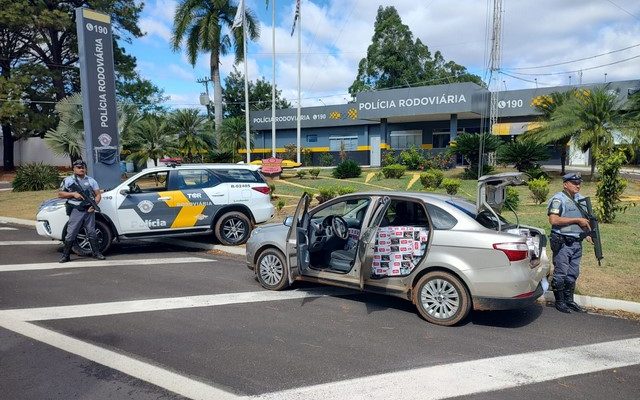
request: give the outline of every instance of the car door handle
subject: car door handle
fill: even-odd
[[[215,193],[210,195],[213,197],[220,197],[226,195],[223,193]]]
[[[171,200],[173,198],[171,197],[159,197],[158,200],[163,201]]]

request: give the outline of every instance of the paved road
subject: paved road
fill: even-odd
[[[2,397],[14,399],[234,399],[248,397],[287,399],[415,398],[432,399],[456,397],[477,399],[547,398],[570,399],[636,398],[640,388],[640,323],[592,314],[566,316],[540,305],[516,311],[474,313],[462,326],[447,328],[430,325],[419,318],[410,303],[399,299],[310,285],[297,285],[294,291],[274,292],[262,291],[241,258],[146,242],[116,246],[105,262],[77,258],[69,264],[58,265],[57,245],[41,241],[32,229],[0,224],[0,353]]]

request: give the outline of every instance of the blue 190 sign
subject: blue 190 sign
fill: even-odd
[[[80,72],[83,102],[83,113],[85,133],[86,159],[91,174],[103,188],[113,188],[119,184],[121,175],[119,163],[119,157],[114,66],[112,36],[110,16],[84,8],[76,8],[76,25],[78,37],[80,66]]]

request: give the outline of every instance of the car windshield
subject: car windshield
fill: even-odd
[[[361,219],[370,201],[367,197],[366,199],[353,199],[339,202],[313,213],[312,218],[323,218],[330,215],[361,220]]]
[[[464,212],[486,228],[491,229],[498,229],[499,224],[503,227],[513,225],[508,221],[502,215],[498,214],[500,224],[494,214],[487,210],[484,210],[479,213],[476,212],[476,206],[470,202],[462,199],[454,198],[455,199],[446,200],[447,203]]]

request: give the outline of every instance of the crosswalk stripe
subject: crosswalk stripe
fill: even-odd
[[[0,316],[0,326],[22,335],[47,344],[124,373],[157,386],[191,399],[213,399],[226,400],[239,399],[239,396],[203,382],[136,359],[62,334],[27,322],[19,321]]]
[[[30,245],[59,245],[60,243],[59,241],[49,240],[35,240],[31,241],[4,241],[0,242],[0,246],[9,246]]]
[[[0,227],[0,231],[1,230],[7,231],[18,230],[17,228],[9,227]]]
[[[629,339],[572,347],[504,356],[388,373],[264,394],[254,397],[263,400],[288,400],[299,399],[312,400],[375,399],[386,400],[396,398],[412,398],[424,400],[434,400],[500,390],[577,375],[640,364],[640,338]]]
[[[150,265],[178,264],[185,263],[194,263],[215,262],[216,260],[206,258],[194,257],[184,257],[180,258],[165,258],[143,259],[136,260],[128,259],[113,259],[101,261],[97,260],[83,261],[73,261],[61,264],[57,262],[24,264],[16,264],[0,265],[0,272],[36,270],[56,269],[83,268],[115,266]]]
[[[319,297],[343,295],[355,292],[351,290],[338,288],[324,288],[313,290],[297,290],[277,292],[271,291],[243,292],[193,296],[125,301],[76,305],[38,308],[4,310],[0,310],[0,316],[4,316],[25,321],[49,320],[123,314],[128,313],[215,306],[236,304],[258,302],[288,300]]]

